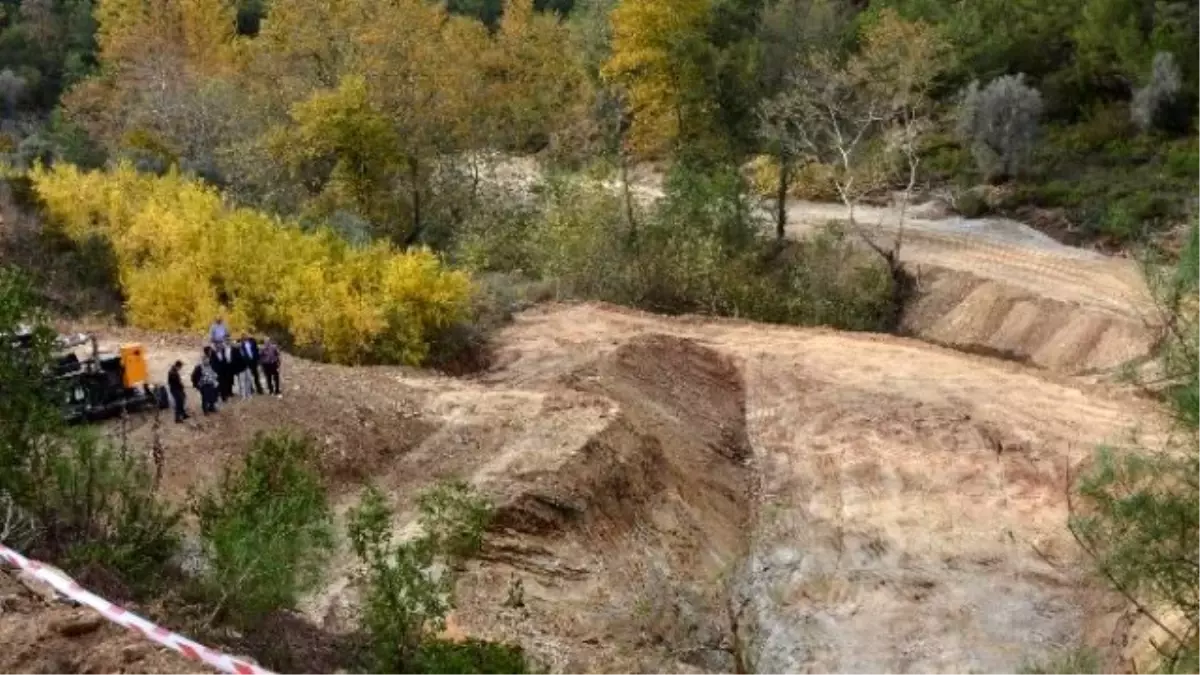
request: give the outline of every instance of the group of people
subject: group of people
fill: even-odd
[[[203,356],[191,372],[191,384],[200,394],[202,412],[206,415],[217,412],[217,401],[225,402],[234,397],[234,386],[241,398],[265,394],[259,372],[267,381],[267,394],[282,398],[280,383],[280,353],[276,344],[269,338],[265,338],[261,349],[256,339],[247,333],[234,341],[223,319],[219,316],[210,328],[208,336],[209,344],[203,348]],[[186,393],[181,373],[184,363],[176,360],[168,372],[168,390],[174,404],[175,420],[179,424],[190,417],[186,409]]]

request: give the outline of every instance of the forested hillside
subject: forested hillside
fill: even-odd
[[[477,214],[481,151],[536,154],[556,166],[573,168],[651,159],[686,162],[710,175],[759,157],[752,177],[764,196],[778,193],[781,158],[786,188],[794,195],[835,200],[839,174],[856,174],[854,192],[868,194],[907,184],[910,172],[893,167],[909,149],[919,157],[913,184],[945,193],[966,214],[998,211],[1025,216],[1060,238],[1119,246],[1169,230],[1186,218],[1196,177],[1197,5],[1185,0],[695,0],[474,0],[322,3],[309,0],[4,0],[0,8],[0,151],[14,165],[61,159],[89,168],[126,158],[142,169],[163,171],[174,165],[224,190],[244,204],[309,221],[329,221],[346,234],[443,247]],[[848,136],[838,141],[820,130],[827,114]]]

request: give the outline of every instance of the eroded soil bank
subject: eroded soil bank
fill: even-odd
[[[400,368],[343,368],[284,357],[285,396],[233,402],[216,417],[162,427],[166,459],[163,488],[181,500],[189,487],[214,480],[256,432],[285,424],[317,438],[338,505],[351,504],[367,479],[385,489],[398,506],[398,529],[412,520],[412,496],[441,477],[466,477],[497,502],[500,518],[462,580],[451,632],[516,641],[552,672],[1014,671],[1025,661],[1085,643],[1108,649],[1115,607],[1091,581],[1066,528],[1066,480],[1101,442],[1122,442],[1134,428],[1151,437],[1160,429],[1155,405],[1120,387],[907,339],[684,317],[670,319],[598,304],[543,306],[520,314],[499,336],[495,367],[468,380]],[[347,559],[332,568],[330,584],[303,607],[313,628],[335,636],[354,621]],[[112,330],[109,340],[142,340],[159,371],[177,358],[193,359],[194,339]],[[126,429],[136,447],[148,446],[149,423]]]

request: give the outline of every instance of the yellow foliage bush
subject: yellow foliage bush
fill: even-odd
[[[71,165],[58,164],[52,169],[32,170],[31,179],[51,218],[76,242],[97,234],[112,243],[129,320],[135,325],[156,330],[203,330],[222,312],[233,329],[285,329],[298,346],[319,348],[328,360],[343,363],[381,361],[418,364],[428,355],[430,339],[439,331],[466,317],[474,288],[466,273],[449,270],[428,249],[401,253],[383,242],[356,249],[327,229],[309,232],[258,211],[227,206],[217,191],[173,172],[160,177],[141,174],[125,163],[108,172],[84,172]]]
[[[814,162],[809,162],[793,167],[789,182],[788,193],[790,197],[814,201],[830,202],[840,200],[835,184],[836,169],[831,166]],[[777,158],[769,155],[757,155],[744,165],[743,170],[752,191],[759,196],[773,198],[777,195],[780,170]]]
[[[812,201],[833,202],[840,199],[834,182],[837,174],[835,169],[831,166],[814,162],[810,162],[795,170],[789,186],[789,195],[798,198]]]
[[[779,176],[779,164],[776,158],[769,155],[761,154],[753,157],[743,166],[743,173],[753,193],[762,197],[772,197],[776,195]]]

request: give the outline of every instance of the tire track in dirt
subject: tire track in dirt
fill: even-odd
[[[570,362],[580,350],[598,354],[643,332],[667,333],[699,342],[737,358],[746,377],[747,429],[761,482],[752,551],[740,570],[734,601],[743,659],[757,672],[845,672],[1012,671],[1025,659],[1075,644],[1087,630],[1096,593],[1084,577],[1067,530],[1064,490],[1068,466],[1077,466],[1097,443],[1120,440],[1139,421],[1153,433],[1156,417],[1153,405],[1106,388],[1004,362],[958,353],[899,338],[760,326],[743,322],[661,318],[607,306],[587,304],[528,311],[504,337],[508,367],[489,376],[502,382],[531,368],[551,369]],[[1034,545],[1065,566],[1052,566],[1032,551]]]
[[[902,321],[903,330],[917,337],[962,349],[1007,354],[1045,368],[1067,372],[1103,371],[1145,358],[1151,351],[1162,323],[1139,267],[1131,261],[1062,245],[1018,222],[1002,219],[924,218],[913,208],[903,222],[900,259],[918,283]],[[847,210],[837,205],[798,202],[789,207],[789,237],[804,237],[831,221],[846,222]],[[899,231],[900,213],[895,208],[860,207],[856,210],[857,230],[885,248],[892,248]]]

